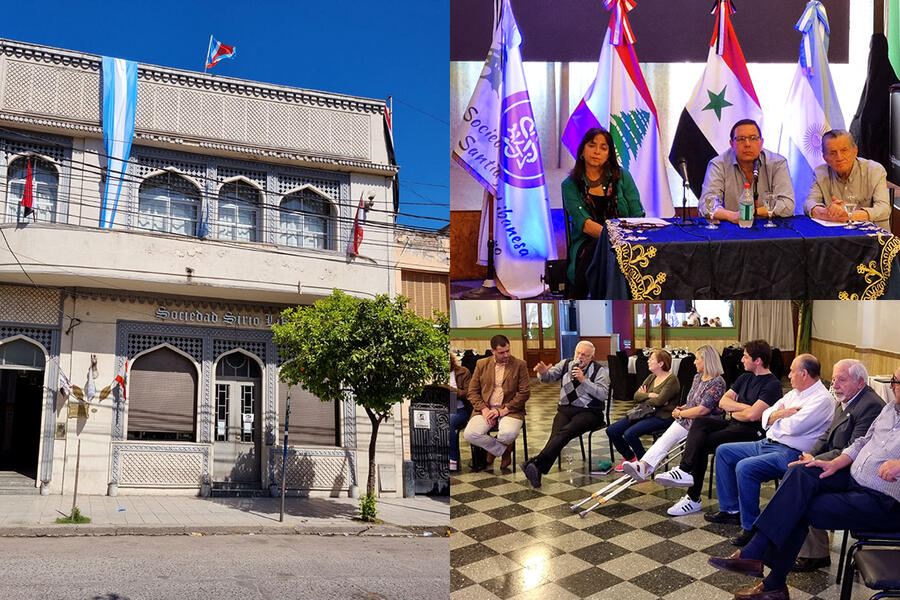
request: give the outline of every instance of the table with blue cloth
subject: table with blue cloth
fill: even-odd
[[[707,229],[705,219],[692,219],[685,223],[678,219],[667,219],[668,226],[654,228],[616,219],[606,223],[587,273],[590,299],[853,299],[900,298],[900,277],[898,263],[900,239],[871,223],[861,222],[857,228],[827,227],[805,216],[772,219],[778,227],[764,228],[765,219],[756,219],[750,229],[722,221],[717,229]]]

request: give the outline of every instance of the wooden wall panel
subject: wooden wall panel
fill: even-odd
[[[834,364],[839,360],[846,358],[854,358],[860,360],[866,367],[870,375],[884,375],[893,373],[900,364],[900,354],[865,348],[858,348],[853,345],[822,340],[817,338],[811,338],[811,353],[818,358],[822,366],[823,378],[830,379]]]
[[[477,264],[477,244],[481,211],[451,211],[450,216],[450,281],[460,280],[483,279],[487,276],[487,268]]]

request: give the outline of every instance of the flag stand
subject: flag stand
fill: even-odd
[[[467,292],[461,295],[461,299],[505,299],[509,297],[496,282],[496,275],[494,261],[494,252],[496,243],[493,237],[493,213],[494,199],[492,196],[490,200],[491,211],[490,213],[491,217],[488,222],[489,232],[487,244],[488,248],[487,263],[487,276],[482,285]]]

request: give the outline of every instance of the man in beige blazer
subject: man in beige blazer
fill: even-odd
[[[509,339],[502,335],[494,335],[490,341],[492,355],[478,361],[469,383],[468,398],[473,408],[472,416],[464,432],[464,437],[470,444],[483,448],[488,454],[488,465],[492,464],[495,456],[502,456],[501,469],[507,468],[511,462],[511,449],[523,425],[525,416],[525,404],[530,395],[530,378],[525,361],[511,356]],[[496,439],[487,433],[497,424],[498,431]]]

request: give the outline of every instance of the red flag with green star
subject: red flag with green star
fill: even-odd
[[[762,111],[739,44],[730,19],[734,9],[731,0],[720,0],[712,12],[716,18],[716,24],[711,41],[706,67],[682,113],[675,134],[669,157],[671,164],[676,167],[680,160],[686,160],[691,189],[699,199],[708,162],[717,155],[727,150],[730,145],[729,133],[734,123],[742,119],[753,119],[762,127]]]

